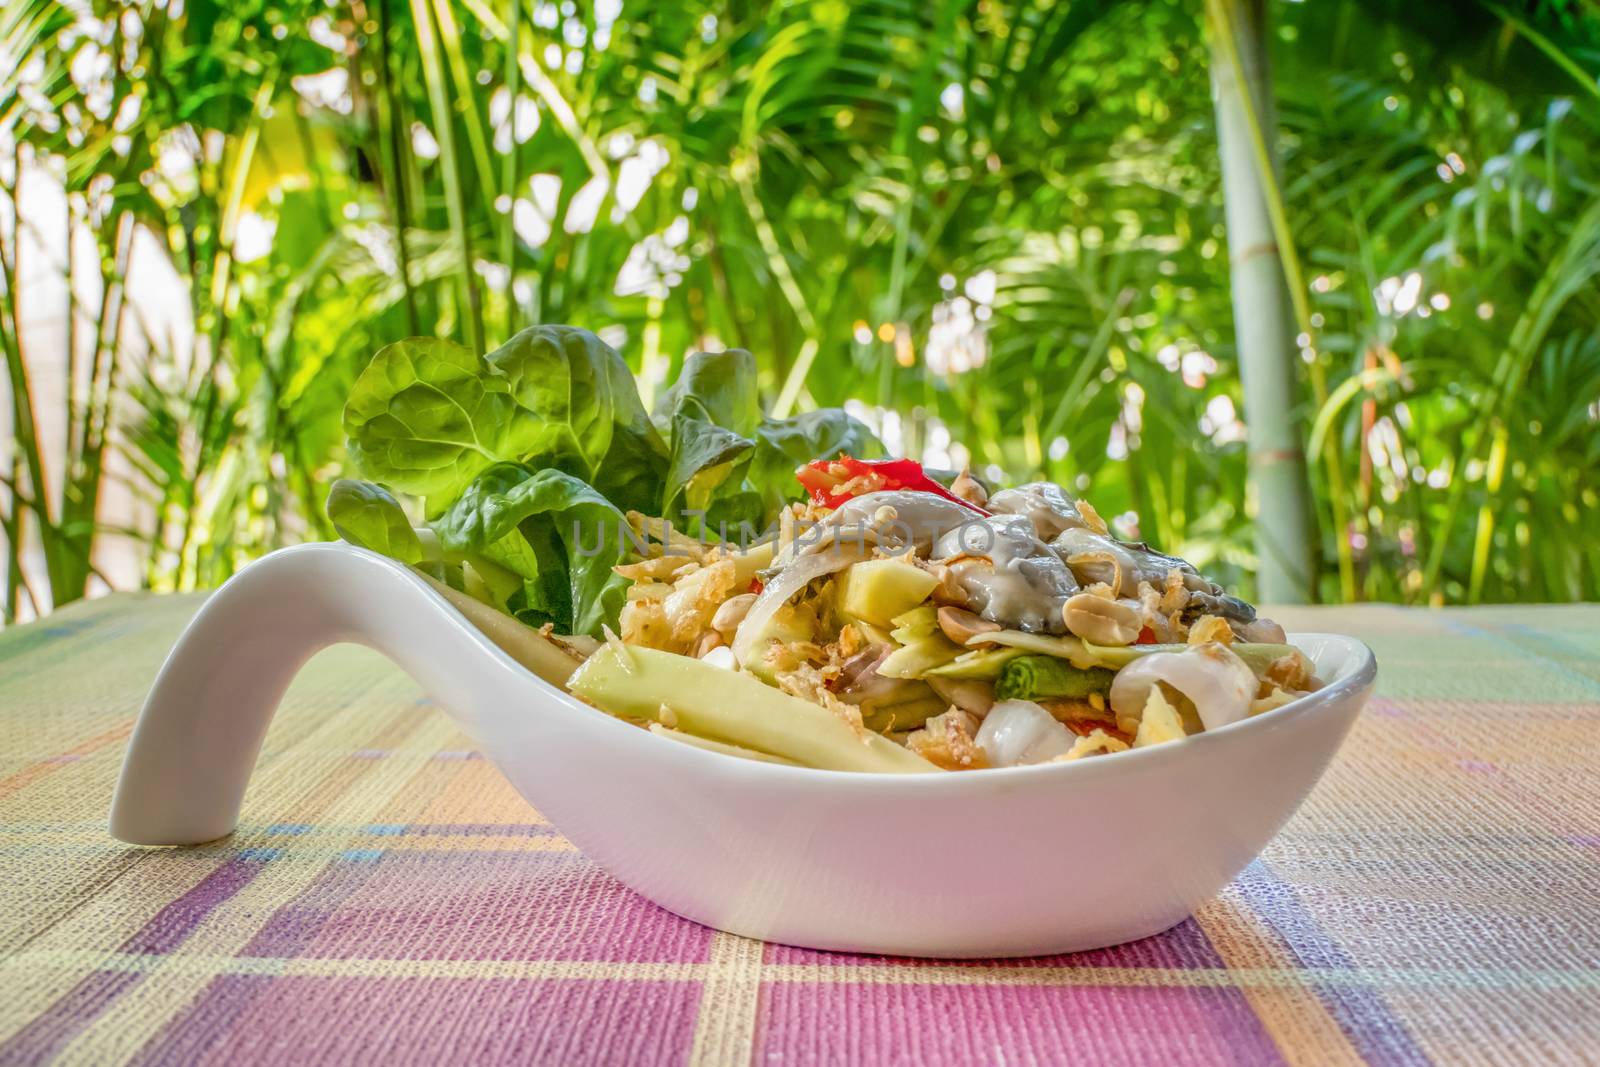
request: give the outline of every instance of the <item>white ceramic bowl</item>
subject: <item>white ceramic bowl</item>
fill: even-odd
[[[927,776],[832,772],[754,762],[675,743],[611,718],[536,677],[495,646],[411,570],[387,558],[342,544],[315,544],[279,551],[242,570],[205,604],[167,659],[133,733],[110,819],[113,835],[136,844],[196,844],[229,834],[266,728],[288,682],[314,651],[344,640],[372,646],[404,668],[443,706],[521,792],[585,853],[639,893],[686,918],[743,935],[813,948],[941,957],[1023,956],[1089,949],[1152,935],[1181,921],[1240,872],[1290,816],[1320,776],[1369,695],[1376,672],[1372,652],[1353,638],[1319,634],[1292,635],[1327,684],[1317,693],[1258,717],[1179,742],[1073,763]]]

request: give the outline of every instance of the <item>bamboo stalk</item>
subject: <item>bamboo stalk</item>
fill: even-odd
[[[105,454],[117,399],[116,383],[127,272],[135,230],[132,212],[121,212],[113,225],[112,271],[110,277],[102,277],[102,305],[94,336],[95,347],[85,405],[82,411],[82,450],[66,474],[61,503],[63,539],[68,549],[61,566],[62,588],[52,588],[52,602],[58,606],[86,595],[88,578],[94,573],[92,561]]]
[[[517,312],[515,293],[516,265],[516,240],[514,216],[520,155],[517,137],[517,104],[520,81],[518,54],[520,46],[521,18],[523,0],[511,0],[505,47],[504,84],[508,97],[507,123],[510,135],[508,149],[502,161],[501,193],[508,199],[501,221],[501,259],[507,271],[503,336],[507,339],[516,332]]]
[[[213,258],[208,315],[197,315],[197,323],[208,317],[212,325],[207,366],[197,388],[201,412],[195,437],[200,451],[192,478],[185,484],[183,501],[185,510],[178,553],[177,588],[190,588],[198,573],[196,558],[200,516],[196,507],[199,479],[204,470],[205,448],[211,436],[220,391],[217,377],[222,369],[230,319],[227,304],[231,273],[233,246],[250,170],[260,139],[262,121],[275,93],[281,66],[268,68],[254,94],[247,124],[232,155],[231,166],[227,168],[226,195],[222,208]]]
[[[651,293],[646,301],[646,316],[641,338],[642,352],[638,384],[639,395],[646,410],[650,410],[654,407],[656,382],[662,374],[661,362],[662,356],[662,321],[666,303],[661,296]]]
[[[482,117],[476,102],[476,91],[461,49],[460,31],[456,23],[450,0],[433,0],[433,8],[439,31],[439,44],[453,83],[454,97],[454,111],[460,114],[485,205],[492,204],[495,194],[493,169]]]
[[[404,304],[408,334],[414,336],[420,333],[419,319],[412,282],[407,228],[410,224],[406,179],[402,165],[401,114],[400,103],[395,89],[389,41],[391,23],[390,0],[379,0],[377,8],[381,22],[378,34],[378,76],[383,80],[379,93],[379,115],[381,147],[380,158],[384,160],[387,172],[385,176],[391,198],[390,213],[395,231],[398,264],[404,295]]]
[[[0,512],[0,532],[4,532],[6,543],[6,588],[4,601],[0,605],[4,624],[10,624],[16,621],[20,609],[21,571],[21,544],[23,533],[23,513],[13,487],[10,491],[9,509]],[[11,458],[10,485],[14,487],[21,473],[19,456],[14,452]]]
[[[54,577],[58,552],[55,540],[56,527],[51,513],[44,461],[39,444],[29,370],[22,346],[16,309],[18,270],[16,250],[0,239],[0,282],[4,287],[0,301],[0,339],[7,365],[13,413],[13,432],[17,449],[26,465],[47,573]],[[24,217],[20,195],[22,160],[20,149],[13,154],[13,172],[17,184],[4,189],[12,205],[12,215],[19,225],[13,235],[20,234],[20,222]],[[20,510],[22,502],[14,481],[12,493],[20,540]]]
[[[1252,143],[1252,124],[1259,130],[1269,126],[1257,116],[1270,116],[1265,41],[1265,14],[1261,0],[1208,0],[1212,21],[1212,73],[1230,252],[1235,325],[1249,427],[1251,488],[1258,506],[1255,525],[1259,598],[1268,602],[1304,603],[1314,590],[1310,527],[1311,503],[1299,428],[1294,335],[1283,264],[1267,186],[1276,182],[1271,168],[1258,165],[1260,154]]]
[[[447,216],[459,246],[460,258],[459,278],[463,305],[461,314],[468,347],[475,352],[484,352],[480,299],[473,266],[466,205],[447,83],[438,41],[428,0],[410,0],[414,31],[421,60],[440,152],[439,162],[445,193]]]
[[[804,387],[807,375],[818,351],[817,323],[792,271],[754,186],[756,163],[755,149],[751,148],[743,164],[736,160],[733,168],[742,200],[756,230],[760,244],[776,280],[805,337],[781,388],[772,410],[773,418],[785,418],[791,413]]]
[[[1495,522],[1494,501],[1500,490],[1507,459],[1508,434],[1503,426],[1496,428],[1489,453],[1484,500],[1480,506],[1470,568],[1467,603],[1476,604],[1481,601],[1484,581],[1488,570]]]
[[[71,194],[63,197],[65,230],[67,235],[65,251],[65,321],[66,331],[65,350],[66,372],[65,405],[66,445],[65,466],[69,479],[81,461],[83,449],[79,433],[80,420],[77,388],[81,369],[79,350],[78,310],[74,282],[76,256],[73,235],[75,221]]]

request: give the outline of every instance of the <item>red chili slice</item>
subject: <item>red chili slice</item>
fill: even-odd
[[[1135,644],[1153,644],[1158,643],[1157,636],[1151,627],[1145,626],[1141,630],[1136,640]]]
[[[909,459],[866,461],[842,454],[836,459],[815,461],[797,470],[796,478],[808,492],[813,502],[836,508],[849,499],[867,490],[853,490],[843,493],[835,492],[839,486],[865,476],[874,476],[872,480],[880,483],[876,489],[924,491],[958,503],[978,514],[988,516],[989,512],[954,495],[927,475],[920,463]]]
[[[826,469],[828,461],[817,461],[811,464],[797,468],[796,478],[807,491],[813,502],[827,504],[832,497],[832,489],[840,483]]]

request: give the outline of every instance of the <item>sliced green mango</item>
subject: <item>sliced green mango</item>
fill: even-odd
[[[962,654],[962,648],[936,632],[915,639],[895,650],[878,665],[877,673],[885,677],[907,679],[920,677],[929,670],[949,663]]]
[[[816,768],[893,773],[937,772],[934,765],[877,733],[856,731],[828,709],[772,688],[747,673],[728,670],[691,658],[657,650],[610,643],[596,651],[572,677],[568,687],[574,694],[608,712],[628,719],[660,721],[663,702],[670,707],[674,727],[699,736],[779,756]]]
[[[923,602],[938,584],[934,576],[913,564],[897,559],[872,559],[854,564],[843,573],[841,580],[840,610],[846,615],[880,626],[889,626],[894,618]]]
[[[936,608],[931,604],[925,603],[895,617],[892,621],[894,628],[891,634],[902,643],[909,643],[914,640],[934,633],[938,628]]]
[[[968,651],[947,664],[929,669],[924,672],[924,677],[936,677],[958,679],[992,680],[998,676],[1004,665],[1012,659],[1027,654],[1021,648],[991,648]]]
[[[1160,652],[1181,652],[1192,646],[1181,644],[1146,644],[1117,647],[1096,645],[1081,641],[1082,647],[1093,662],[1081,666],[1098,665],[1118,670],[1142,656]],[[1238,642],[1228,647],[1259,675],[1274,661],[1297,650],[1292,645],[1283,644]]]

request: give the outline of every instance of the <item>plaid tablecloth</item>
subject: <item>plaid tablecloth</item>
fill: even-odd
[[[0,634],[0,1063],[474,1062],[625,1063],[1342,1063],[1600,1062],[1600,607],[1411,611],[1380,607],[1281,611],[1290,627],[1355,633],[1379,650],[1380,692],[1307,805],[1258,861],[1193,919],[1165,935],[1109,950],[1028,961],[949,964],[816,953],[718,934],[661,911],[608,878],[530,809],[401,673],[365,649],[335,648],[305,668],[272,727],[235,836],[205,848],[151,851],[119,845],[103,828],[113,781],[141,697],[197,599],[124,596],[73,607],[44,622]]]

